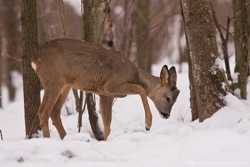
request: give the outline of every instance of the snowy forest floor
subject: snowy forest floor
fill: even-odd
[[[227,106],[223,108],[203,123],[191,122],[191,118],[189,96],[189,89],[187,68],[185,67],[182,73],[178,75],[178,86],[181,91],[176,103],[173,108],[170,119],[166,120],[162,119],[152,103],[150,104],[153,114],[153,125],[150,132],[146,132],[144,128],[144,114],[142,104],[138,96],[129,96],[125,98],[116,99],[113,109],[112,130],[111,134],[107,141],[103,142],[96,141],[91,134],[87,113],[85,112],[83,120],[83,128],[81,133],[77,133],[77,113],[73,112],[73,115],[66,115],[65,108],[62,117],[67,133],[65,140],[61,141],[54,127],[50,125],[52,137],[48,139],[39,138],[26,140],[24,136],[24,120],[23,101],[21,92],[22,88],[19,83],[19,95],[15,103],[5,105],[4,109],[0,110],[0,128],[3,133],[4,140],[0,142],[0,167],[12,167],[16,166],[25,167],[65,166],[84,167],[92,166],[109,167],[115,167],[119,166],[130,167],[134,166],[139,167],[154,166],[161,167],[201,167],[250,167],[250,95],[247,101],[241,100],[231,95],[226,96]],[[74,110],[74,103],[70,97],[66,105],[70,110]],[[159,75],[160,66],[156,66],[153,70],[155,75]],[[247,88],[250,90],[250,83]]]

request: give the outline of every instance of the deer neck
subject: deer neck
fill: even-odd
[[[152,93],[156,88],[160,86],[160,78],[152,75],[140,69],[139,70],[139,81],[140,83],[146,91],[147,94],[151,99]]]

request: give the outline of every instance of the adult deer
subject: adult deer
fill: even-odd
[[[175,102],[179,92],[176,86],[177,73],[174,67],[168,69],[167,65],[163,66],[160,77],[153,76],[139,69],[125,57],[123,57],[120,53],[113,50],[109,50],[104,48],[100,45],[79,40],[69,39],[56,39],[47,43],[39,49],[32,59],[32,66],[39,78],[44,89],[44,96],[39,110],[40,122],[44,138],[50,136],[48,124],[49,116],[51,118],[62,139],[66,134],[60,118],[60,110],[69,92],[70,88],[80,89],[89,92],[93,92],[100,95],[100,103],[103,104],[101,113],[104,125],[104,139],[106,140],[110,132],[110,127],[112,114],[111,110],[113,98],[116,97],[123,97],[129,94],[139,94],[143,104],[145,112],[145,116],[146,130],[150,130],[152,123],[152,116],[147,98],[148,96],[154,103],[159,112],[164,118],[168,118],[170,114],[172,106]]]

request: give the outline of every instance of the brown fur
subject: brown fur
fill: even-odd
[[[47,43],[39,49],[39,50],[32,61],[36,66],[36,72],[39,77],[45,92],[42,104],[39,109],[40,117],[40,121],[44,137],[49,137],[48,120],[50,115],[62,139],[66,134],[60,119],[59,111],[67,95],[70,88],[80,89],[89,92],[93,92],[101,96],[102,114],[104,125],[104,131],[105,139],[107,138],[110,132],[111,114],[112,101],[113,97],[122,97],[128,94],[139,94],[142,100],[145,112],[146,129],[149,130],[152,124],[152,115],[147,100],[147,96],[151,98],[162,115],[167,118],[169,116],[171,108],[177,98],[179,91],[176,86],[169,83],[176,83],[176,81],[166,82],[171,78],[176,78],[171,76],[166,66],[164,66],[161,75],[161,79],[159,77],[155,77],[139,69],[125,57],[124,57],[118,52],[106,49],[99,45],[79,40],[69,39],[57,39]],[[175,68],[171,68],[172,70],[176,76]]]

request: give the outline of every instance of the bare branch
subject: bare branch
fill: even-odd
[[[0,139],[3,140],[2,130],[0,128]]]
[[[210,6],[212,11],[212,15],[216,28],[219,33],[222,44],[221,46],[222,48],[224,59],[226,71],[227,77],[228,80],[232,81],[232,77],[231,74],[229,61],[228,46],[230,25],[230,17],[228,17],[227,22],[226,32],[225,37],[221,29],[221,27],[216,16],[216,13],[214,9],[213,5],[211,1],[208,2],[210,2]]]

